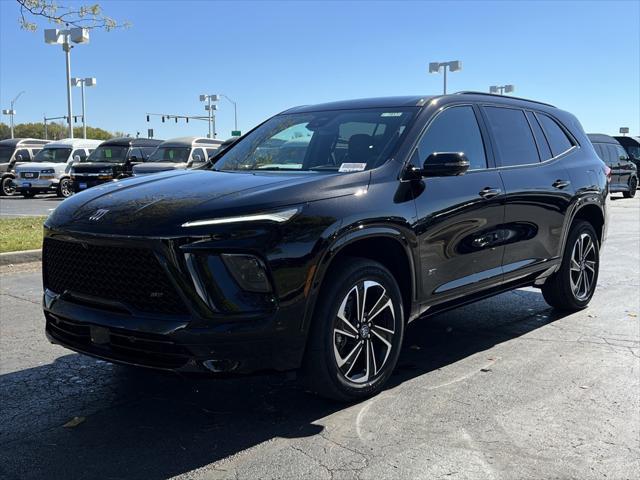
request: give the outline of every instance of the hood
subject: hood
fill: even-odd
[[[185,170],[160,173],[149,176],[141,176],[97,186],[66,199],[52,213],[45,223],[49,228],[82,232],[117,235],[172,237],[194,233],[180,228],[184,222],[265,211],[281,207],[354,194],[369,183],[370,171],[345,174],[335,173],[297,173],[271,172],[231,173],[208,170]],[[100,209],[109,210],[97,221],[92,221],[88,218]]]
[[[73,165],[74,172],[79,173],[91,173],[106,169],[113,169],[115,165],[122,165],[118,163],[104,162],[78,162]]]
[[[142,174],[155,173],[163,171],[178,170],[185,169],[188,165],[185,163],[159,162],[151,162],[134,166],[133,171],[134,174]]]
[[[29,171],[40,171],[44,169],[49,169],[58,167],[66,165],[64,163],[46,162],[29,162],[27,163],[21,163],[17,165],[15,170],[16,172]]]

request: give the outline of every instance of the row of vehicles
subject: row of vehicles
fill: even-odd
[[[218,152],[221,146],[231,143],[213,139],[194,137],[182,137],[166,141],[123,137],[105,141],[86,139],[65,139],[57,141],[49,141],[33,139],[13,139],[0,141],[0,171],[2,175],[1,191],[3,196],[12,195],[17,192],[28,199],[39,193],[55,193],[61,197],[68,197],[72,194],[112,180],[118,180],[133,175],[142,175],[164,171],[201,167]]]
[[[52,142],[36,139],[12,139],[0,141],[0,171],[1,175],[0,194],[4,196],[13,195],[16,191],[28,199],[39,193],[55,193],[59,196],[65,197],[109,181],[118,180],[131,176],[202,167],[223,148],[234,142],[236,137],[225,141],[199,137],[181,137],[165,141],[153,139],[123,137],[108,140],[66,139]],[[622,193],[625,198],[634,198],[639,182],[638,171],[640,167],[640,137],[622,136],[615,137],[602,134],[587,134],[596,152],[612,171],[609,193]],[[305,139],[295,138],[286,142],[276,138],[261,148],[261,154],[266,155],[277,154],[280,167],[284,169],[296,164],[307,149]]]

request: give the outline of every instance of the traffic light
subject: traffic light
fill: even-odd
[[[161,119],[163,123],[165,122],[165,118],[163,115]]]
[[[150,120],[150,116],[148,115],[146,115],[146,121],[149,122]]]

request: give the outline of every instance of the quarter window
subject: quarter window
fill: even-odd
[[[568,138],[566,134],[556,121],[547,115],[538,113],[537,116],[545,132],[554,156],[557,156],[567,151],[575,144]]]
[[[446,109],[436,117],[420,141],[418,148],[419,158],[423,163],[432,153],[441,152],[463,152],[470,162],[470,169],[487,169],[487,163],[483,140],[481,134],[475,114],[471,106],[460,106]]]
[[[494,107],[485,107],[485,111],[488,117],[489,125],[495,139],[500,160],[502,166],[512,166],[532,164],[540,162],[537,149],[531,129],[523,111],[518,109]]]
[[[540,158],[543,162],[553,157],[552,153],[546,138],[541,127],[538,122],[535,116],[532,112],[527,112],[526,114],[534,134]]]

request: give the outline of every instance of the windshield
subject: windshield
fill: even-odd
[[[35,162],[43,162],[64,163],[68,160],[71,153],[72,148],[49,148],[45,147],[36,154],[32,161]]]
[[[102,162],[125,163],[126,157],[129,147],[127,146],[98,146],[87,158],[84,162]]]
[[[240,140],[221,156],[213,168],[222,171],[271,170],[326,171],[351,172],[374,168],[385,162],[392,153],[408,124],[415,114],[417,108],[393,108],[389,109],[340,110],[278,115],[272,118]]]
[[[189,157],[190,151],[190,147],[158,147],[152,154],[149,158],[147,162],[171,162],[180,163],[187,162]]]
[[[9,162],[13,153],[16,149],[13,147],[4,146],[0,146],[0,162]]]

